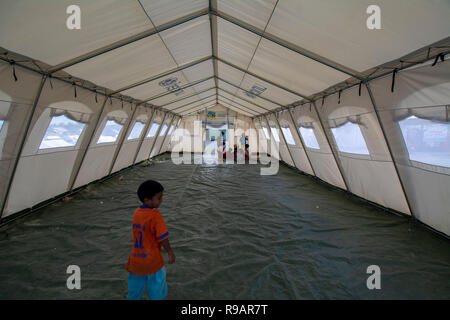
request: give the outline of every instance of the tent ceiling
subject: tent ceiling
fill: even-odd
[[[377,0],[382,12],[382,30],[369,30],[366,26],[366,8],[373,3],[369,0],[348,0],[344,3],[331,0],[301,0],[297,1],[269,0],[242,1],[238,0],[129,0],[82,0],[77,2],[82,11],[82,30],[69,30],[65,27],[67,7],[72,4],[70,0],[32,2],[26,1],[4,0],[0,5],[0,35],[4,49],[47,65],[50,72],[61,70],[74,77],[88,81],[113,93],[130,97],[140,103],[145,102],[179,114],[189,114],[207,106],[219,103],[237,112],[252,116],[268,112],[313,97],[327,89],[348,81],[360,81],[377,67],[446,38],[450,33],[450,3],[446,0],[426,1],[416,0]]]

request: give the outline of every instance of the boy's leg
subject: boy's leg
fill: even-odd
[[[142,298],[145,287],[148,280],[147,277],[149,276],[145,276],[135,275],[129,272],[128,283],[128,293],[127,300],[141,300]]]
[[[149,299],[152,300],[162,300],[167,294],[166,271],[164,265],[159,271],[155,273],[148,276],[147,289],[147,294]]]

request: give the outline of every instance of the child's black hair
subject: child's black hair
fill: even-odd
[[[164,189],[162,185],[158,182],[153,180],[147,180],[140,185],[138,189],[137,194],[141,202],[145,202],[144,201],[145,198],[152,199],[154,195],[160,192],[164,191]]]

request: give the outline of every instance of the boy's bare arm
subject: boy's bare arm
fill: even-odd
[[[175,255],[171,247],[168,239],[166,239],[162,241],[161,244],[164,248],[168,254],[169,255],[169,259],[168,263],[171,264],[175,262]]]

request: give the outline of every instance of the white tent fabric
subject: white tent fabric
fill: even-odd
[[[400,178],[404,181],[405,192],[416,218],[438,230],[450,235],[450,167],[442,166],[411,160],[398,122],[404,117],[404,110],[410,110],[419,117],[443,120],[448,126],[450,119],[450,115],[448,111],[450,82],[450,65],[449,60],[434,66],[427,65],[411,70],[400,72],[396,81],[395,91],[386,95],[386,86],[391,83],[389,77],[381,78],[370,83],[382,123],[385,128],[387,139],[391,146],[394,159],[398,166]],[[445,156],[448,160],[450,148],[447,141]],[[447,138],[450,133],[447,128]]]
[[[438,231],[450,236],[450,163],[446,162],[450,155],[450,95],[450,71],[448,57],[450,42],[450,4],[447,0],[425,1],[416,0],[378,1],[382,19],[380,31],[367,28],[369,0],[323,1],[254,0],[250,1],[228,0],[115,0],[77,1],[81,11],[81,29],[71,30],[66,27],[68,0],[47,0],[36,2],[21,0],[5,0],[0,3],[0,182],[1,220],[164,152],[178,149],[198,153],[203,151],[206,137],[200,129],[207,124],[207,110],[227,110],[228,118],[227,127],[234,130],[231,144],[237,143],[243,133],[251,139],[250,151],[270,154],[299,170],[374,203],[415,218]],[[61,131],[49,128],[62,118],[76,127],[66,143],[56,141]],[[45,139],[54,139],[49,148],[40,147]],[[128,139],[136,126],[141,133]],[[45,182],[45,188],[35,188]]]

